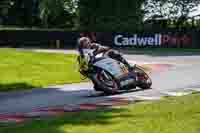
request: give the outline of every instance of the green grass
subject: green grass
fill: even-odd
[[[193,94],[183,97],[179,97],[167,98],[163,100],[154,102],[147,102],[139,103],[127,106],[122,108],[118,108],[110,110],[102,110],[91,112],[82,112],[73,114],[69,114],[62,117],[38,121],[33,121],[25,124],[12,126],[8,127],[0,128],[0,133],[13,133],[11,132],[20,133],[95,133],[156,133],[200,133],[200,94]]]
[[[76,55],[53,54],[47,53],[42,53],[26,52],[18,51],[14,49],[6,49],[2,48],[1,50],[0,48],[0,91],[6,91],[24,89],[28,89],[36,87],[46,87],[50,85],[54,85],[70,83],[79,82],[81,81],[81,77],[78,71],[78,67],[76,63]]]

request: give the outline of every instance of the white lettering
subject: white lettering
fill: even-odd
[[[123,38],[122,44],[126,46],[130,45],[129,44],[129,38]]]
[[[137,35],[134,35],[134,37],[131,37],[129,40],[129,44],[132,45],[137,45]]]
[[[154,43],[154,38],[149,38],[148,41],[148,45],[154,45],[155,41]]]
[[[158,39],[158,34],[155,34],[155,44],[153,45],[158,45],[159,40]]]
[[[117,35],[114,39],[114,41],[115,45],[120,46],[123,44],[119,42],[119,39],[123,37],[122,35]]]
[[[144,45],[144,47],[147,43],[147,39],[149,38],[138,38],[137,40],[138,42],[139,47],[140,46]]]
[[[133,38],[134,42],[134,43],[132,44],[137,45],[137,35],[135,34]]]
[[[161,36],[162,38],[161,34],[156,34],[155,37],[155,44],[153,45],[159,45],[157,46],[161,45]]]
[[[152,36],[150,37],[138,37],[137,34],[135,34],[131,37],[124,37],[123,35],[119,35],[115,36],[114,40],[114,44],[118,46],[129,46],[127,45],[133,46],[137,45],[142,46],[151,45],[149,46],[156,45],[161,45],[162,37],[162,35],[160,34],[155,34],[153,38]]]
[[[157,35],[159,36],[158,39],[159,42],[158,45],[161,45],[162,41],[162,35],[161,34]]]

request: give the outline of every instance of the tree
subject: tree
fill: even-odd
[[[4,0],[0,1],[0,23],[1,25],[6,23],[6,20],[8,16],[8,11],[11,6],[11,0]]]
[[[29,1],[25,0],[4,0],[0,2],[0,6],[3,3],[4,6],[7,5],[7,12],[2,14],[4,14],[4,16],[2,16],[7,18],[5,24],[17,25],[22,26],[31,26],[33,23],[33,18],[34,20],[33,13],[34,2],[38,0],[27,0]]]
[[[142,23],[143,14],[141,8],[141,6],[143,2],[143,0],[96,0],[79,0],[78,4],[80,26],[81,30],[105,31],[131,31],[135,30],[139,28],[141,23]]]
[[[54,20],[55,20],[57,16],[59,16],[64,9],[63,4],[64,6],[64,1],[62,0],[41,0],[39,8],[40,8],[40,17],[44,26],[47,27],[49,26],[49,21]]]
[[[77,22],[76,21],[77,15],[78,15],[76,11],[77,7],[77,1],[75,0],[1,0],[0,2],[0,6],[6,6],[6,9],[8,9],[8,13],[3,10],[0,7],[0,20],[6,21],[5,24],[15,25],[20,26],[38,26],[54,28],[63,28],[68,27],[66,28],[72,29]]]
[[[186,21],[189,16],[190,13],[195,11],[197,6],[200,4],[200,0],[148,0],[144,3],[144,7],[143,8],[145,12],[145,19],[151,19],[156,17],[154,16],[159,16],[159,18],[161,18],[175,21],[177,25],[181,25]]]
[[[73,0],[41,0],[39,8],[40,8],[40,17],[44,26],[47,27],[64,27],[67,23],[71,26],[73,26],[73,20],[75,16],[76,8],[75,1]]]

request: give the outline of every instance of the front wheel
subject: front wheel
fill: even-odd
[[[96,74],[96,78],[97,82],[96,86],[98,83],[98,90],[100,90],[107,94],[113,94],[117,93],[120,87],[119,86],[117,82],[111,74],[104,70],[102,70]]]
[[[141,68],[139,66],[135,66],[135,70],[137,82],[137,86],[142,89],[150,89],[152,85],[152,81],[148,74]]]

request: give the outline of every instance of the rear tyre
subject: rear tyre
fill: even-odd
[[[119,86],[117,82],[111,74],[104,70],[102,70],[96,74],[97,83],[98,85],[96,86],[95,84],[95,90],[102,91],[107,94],[116,94],[118,91],[120,87]]]
[[[101,87],[96,83],[92,83],[94,84],[94,87],[93,87],[95,91],[103,91]]]

